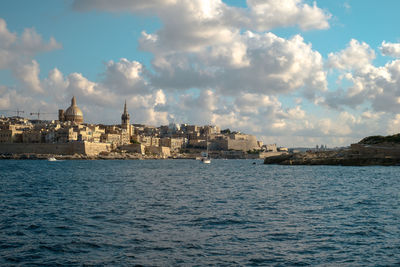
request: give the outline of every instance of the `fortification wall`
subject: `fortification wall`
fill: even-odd
[[[89,155],[97,155],[101,152],[107,151],[107,152],[111,150],[111,144],[103,143],[84,142],[84,154]]]
[[[228,139],[228,149],[246,151],[255,149],[259,149],[259,147],[256,140],[238,140]]]
[[[79,154],[92,155],[96,155],[103,151],[110,151],[110,145],[103,143],[77,142],[72,142],[70,143],[59,143],[55,144],[47,143],[12,143],[0,144],[0,154],[23,154],[27,153],[34,154],[45,154],[68,155]]]
[[[38,143],[10,143],[6,144],[0,144],[0,154],[22,154],[26,153],[39,154],[52,154],[69,155],[73,155],[74,153],[83,154],[84,152],[84,147],[82,143],[62,143],[58,144]]]
[[[119,146],[120,149],[125,150],[128,152],[133,153],[137,153],[144,154],[145,152],[145,145],[141,144],[134,143],[136,144],[132,144]]]
[[[150,147],[146,147],[146,152],[150,153],[151,154],[161,155],[162,156],[167,157],[171,156],[170,148],[168,147],[160,146],[162,147],[148,146]]]

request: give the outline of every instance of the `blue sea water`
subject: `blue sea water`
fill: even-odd
[[[2,160],[0,166],[0,266],[25,265],[55,266],[62,265],[130,266],[134,265],[155,266],[202,266],[207,265],[230,266],[302,266],[306,265],[339,266],[400,266],[400,167],[285,166],[263,165],[261,161],[243,160],[215,160],[209,165],[194,160],[96,161],[64,161]]]

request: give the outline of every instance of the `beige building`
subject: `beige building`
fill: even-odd
[[[56,131],[55,134],[55,142],[60,143],[64,143],[78,140],[78,133],[74,131],[73,127],[65,127],[67,128],[62,128]]]
[[[171,156],[171,151],[169,147],[157,146],[158,147],[152,146],[148,146],[150,147],[146,147],[146,152],[147,154],[151,154],[158,155],[165,158]]]
[[[160,146],[169,147],[172,153],[173,152],[178,152],[185,144],[186,146],[186,142],[185,138],[175,138],[165,137],[160,139]]]
[[[217,150],[229,150],[246,151],[259,150],[260,148],[259,144],[257,141],[256,137],[252,135],[243,134],[239,133],[231,133],[233,134],[225,135],[216,135],[211,141],[211,148]]]
[[[136,136],[135,139],[138,142],[146,146],[154,146],[156,147],[160,145],[160,138],[151,136]]]
[[[35,130],[31,129],[33,130],[24,131],[22,134],[22,142],[25,143],[42,143],[42,131],[40,130]],[[44,140],[44,137],[43,138]]]
[[[60,122],[69,121],[78,124],[82,124],[83,122],[83,114],[81,110],[77,105],[75,96],[73,96],[73,98],[71,100],[71,105],[64,113],[64,110],[59,110],[59,120]]]
[[[9,125],[8,127],[4,127],[0,129],[0,143],[17,143],[22,142],[22,138],[23,130],[13,125]]]

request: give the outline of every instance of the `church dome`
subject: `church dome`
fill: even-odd
[[[76,105],[76,100],[74,96],[71,101],[71,105],[65,112],[65,119],[66,121],[70,121],[78,123],[83,123],[83,114],[80,108]]]

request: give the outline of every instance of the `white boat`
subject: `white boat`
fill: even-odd
[[[58,160],[54,157],[50,157],[46,160],[51,161],[56,161]]]
[[[211,162],[211,157],[209,155],[209,147],[208,140],[208,136],[207,134],[207,139],[206,144],[207,148],[207,152],[202,152],[202,154],[201,161],[205,164],[210,164]]]
[[[203,158],[202,161],[204,164],[210,164],[211,162],[211,158]]]

